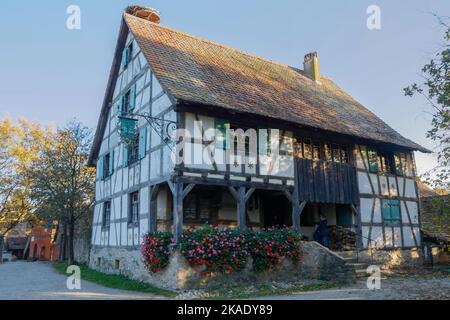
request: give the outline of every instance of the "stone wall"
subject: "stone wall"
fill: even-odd
[[[301,279],[320,279],[344,283],[353,282],[355,278],[354,270],[345,264],[345,260],[326,248],[315,242],[302,242],[304,257],[301,264],[296,268],[289,260],[285,260],[278,269],[267,272],[256,273],[252,269],[252,262],[249,258],[247,266],[243,271],[227,275],[219,274],[201,275],[202,268],[192,268],[179,252],[174,252],[167,268],[157,273],[150,273],[145,270],[139,250],[129,250],[125,248],[104,248],[95,247],[91,249],[89,266],[99,271],[112,274],[121,274],[133,279],[151,284],[160,288],[173,289],[192,289],[221,286],[232,286],[245,283],[253,284],[268,281],[288,282]]]
[[[88,264],[89,260],[89,256],[91,247],[91,238],[90,233],[89,233],[84,232],[82,233],[75,234],[74,241],[74,258],[76,262],[83,264]]]
[[[359,261],[364,263],[377,265],[386,270],[394,269],[399,268],[413,268],[424,265],[424,260],[422,251],[418,248],[408,249],[399,249],[387,250],[373,250],[373,260],[371,256],[370,251],[367,250],[359,252]]]

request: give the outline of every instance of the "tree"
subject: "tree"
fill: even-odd
[[[405,95],[411,97],[418,94],[423,96],[432,109],[432,115],[431,128],[427,133],[427,137],[437,143],[437,152],[438,166],[424,175],[425,181],[436,189],[450,189],[450,28],[448,23],[449,19],[448,17],[443,18],[437,17],[440,24],[445,30],[444,39],[444,43],[441,48],[442,51],[438,52],[432,60],[422,68],[423,83],[415,83],[404,89]]]
[[[29,197],[30,189],[30,182],[25,173],[27,172],[32,161],[37,158],[39,153],[45,145],[52,141],[51,137],[53,133],[50,129],[41,127],[38,123],[31,123],[24,119],[20,119],[18,123],[14,123],[10,118],[5,118],[0,123],[0,232],[6,234],[21,223],[35,221]]]
[[[74,232],[77,221],[87,217],[91,212],[93,204],[93,193],[95,181],[95,169],[87,166],[88,156],[92,140],[91,131],[79,123],[71,123],[64,128],[57,130],[53,143],[45,147],[37,159],[33,161],[28,174],[31,184],[31,198],[36,209],[35,214],[40,218],[46,220],[59,220],[67,230],[68,252],[68,263],[72,264],[74,260]]]

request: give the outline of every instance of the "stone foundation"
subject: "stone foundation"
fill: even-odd
[[[424,259],[422,251],[418,248],[408,249],[402,249],[398,249],[388,250],[373,250],[373,260],[372,262],[370,251],[363,251],[359,252],[359,261],[364,263],[378,265],[383,269],[388,270],[398,268],[413,268],[424,265]]]
[[[346,264],[344,260],[326,248],[314,242],[305,242],[301,244],[305,255],[301,263],[297,268],[288,260],[283,261],[277,270],[266,272],[257,273],[252,270],[252,262],[250,258],[245,269],[239,272],[227,275],[217,273],[206,276],[201,274],[202,268],[192,268],[179,252],[174,252],[167,267],[162,271],[155,273],[149,273],[144,267],[140,251],[109,247],[100,248],[96,247],[91,250],[89,265],[92,269],[111,274],[121,274],[133,279],[151,284],[156,287],[174,290],[193,289],[222,286],[233,286],[247,283],[252,284],[270,281],[290,282],[305,279],[320,279],[343,283],[353,282],[355,278],[354,270]]]

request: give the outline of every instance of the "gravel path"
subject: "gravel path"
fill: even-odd
[[[30,262],[18,261],[0,264],[0,300],[66,300],[87,299],[128,300],[137,299],[141,300],[148,299],[160,299],[162,298],[150,294],[107,288],[88,281],[81,281],[81,290],[71,290],[67,289],[66,284],[67,277],[55,270],[51,264],[42,262]]]
[[[385,278],[381,280],[381,288],[378,290],[371,290],[367,289],[366,280],[360,280],[354,286],[338,289],[325,290],[319,291],[298,293],[289,295],[265,297],[261,299],[280,300],[414,300],[435,299],[450,300],[450,277],[442,275],[437,276],[424,277],[405,277]]]

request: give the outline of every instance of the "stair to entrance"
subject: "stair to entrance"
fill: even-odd
[[[367,269],[369,265],[367,263],[361,262],[358,261],[357,253],[354,251],[340,251],[338,252],[334,252],[347,262],[346,263],[346,264],[354,269],[356,277],[359,278],[363,278],[367,277]]]

